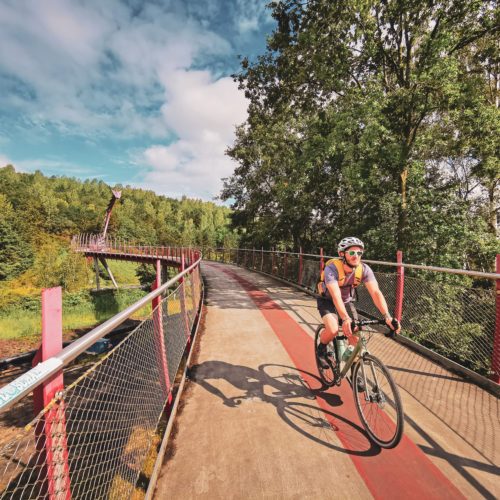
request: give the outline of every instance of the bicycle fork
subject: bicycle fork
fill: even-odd
[[[361,364],[361,369],[365,386],[365,400],[368,402],[375,402],[382,406],[386,402],[383,393],[381,392],[375,367],[373,362],[369,360],[369,363],[374,382],[374,386],[371,388],[369,387],[365,371],[365,359],[360,360]]]

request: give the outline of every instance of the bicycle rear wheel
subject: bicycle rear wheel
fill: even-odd
[[[400,441],[403,433],[404,417],[402,404],[398,389],[389,371],[379,359],[371,355],[367,354],[356,363],[353,373],[352,387],[357,410],[364,427],[372,440],[382,448],[394,448]]]
[[[328,355],[324,361],[328,366],[323,368],[322,363],[317,354],[317,349],[320,342],[320,338],[321,334],[324,329],[324,325],[319,325],[316,331],[315,336],[314,352],[317,366],[318,372],[322,381],[325,385],[329,387],[334,385],[335,381],[335,370],[336,362],[335,358],[332,358],[333,353],[329,353],[332,355]],[[326,348],[331,350],[330,343]]]

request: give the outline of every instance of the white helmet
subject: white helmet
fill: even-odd
[[[354,246],[358,246],[362,248],[364,251],[364,243],[359,239],[355,237],[347,237],[342,239],[338,245],[338,252],[343,252],[347,250],[349,248]]]

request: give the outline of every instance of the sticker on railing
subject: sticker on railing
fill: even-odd
[[[0,389],[0,409],[14,399],[28,388],[34,389],[39,381],[46,375],[51,372],[53,372],[58,368],[62,368],[63,362],[56,358],[51,358],[46,360],[19,377],[15,380]]]

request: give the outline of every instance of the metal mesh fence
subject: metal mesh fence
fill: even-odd
[[[132,494],[143,467],[195,321],[201,298],[200,268],[185,276],[183,282],[163,299],[149,317],[107,354],[89,368],[81,368],[81,374],[38,415],[15,436],[0,448],[0,499],[69,498],[126,498]],[[3,420],[16,423],[16,405],[1,416]],[[78,367],[78,359],[71,369]]]
[[[402,325],[402,335],[467,368],[486,376],[492,374],[492,363],[496,314],[494,280],[479,288],[457,283],[461,278],[450,280],[454,276],[433,272],[412,270],[413,276],[405,276],[404,283]],[[251,269],[255,269],[300,285],[312,292],[316,292],[316,288],[320,275],[320,256],[305,255],[300,259],[300,255],[281,252],[238,249],[237,251],[225,249],[226,262],[231,262]],[[396,304],[396,286],[397,280],[396,267],[380,264],[372,265],[379,285],[386,299],[390,311],[394,311]],[[356,288],[356,308],[362,313],[369,316],[381,317],[364,286]],[[207,254],[209,258],[218,259],[221,250],[212,250]],[[259,265],[248,265],[255,260]],[[227,259],[236,254],[237,258]]]

